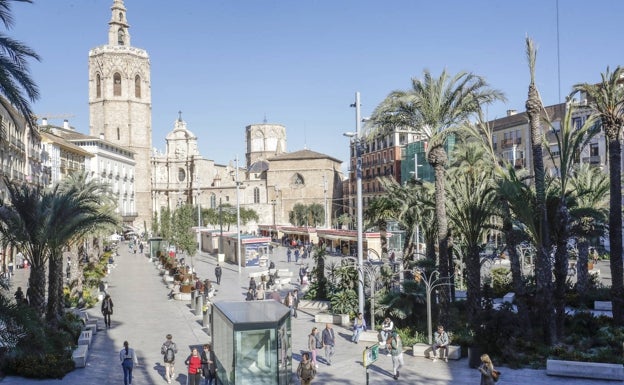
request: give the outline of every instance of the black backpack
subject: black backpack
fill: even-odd
[[[170,363],[170,362],[174,362],[175,358],[175,352],[173,348],[173,344],[169,344],[164,346],[164,361]]]

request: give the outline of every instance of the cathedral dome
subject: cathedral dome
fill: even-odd
[[[249,167],[248,172],[253,173],[261,173],[266,171],[269,169],[269,165],[268,161],[260,160],[255,162]]]

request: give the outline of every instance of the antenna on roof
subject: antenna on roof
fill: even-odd
[[[266,113],[264,115],[263,123],[266,124],[267,124],[267,120]]]
[[[304,137],[304,150],[305,150],[309,149],[307,147],[307,141],[306,128],[306,124],[304,121],[304,131],[303,129]]]

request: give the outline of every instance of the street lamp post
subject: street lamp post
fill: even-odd
[[[237,246],[238,266],[238,270],[239,276],[241,273],[241,260],[242,258],[241,253],[241,249],[240,245],[241,243],[240,224],[240,198],[239,189],[238,162],[238,158],[236,155],[235,162],[236,166],[235,173],[236,191],[237,213]]]
[[[432,345],[432,322],[431,299],[431,294],[437,287],[446,285],[450,286],[451,284],[450,277],[440,277],[439,274],[440,274],[438,270],[434,270],[428,277],[424,270],[415,270],[415,277],[417,277],[417,280],[420,279],[424,282],[426,288],[427,304],[427,313],[428,335],[428,341],[429,345]]]
[[[364,299],[363,276],[363,216],[362,181],[362,165],[361,146],[360,127],[361,123],[360,102],[360,93],[356,91],[355,98],[355,103],[351,105],[356,111],[356,133],[349,132],[344,134],[346,136],[352,138],[356,153],[356,189],[357,211],[357,250],[358,272],[358,309],[360,313],[364,314]]]

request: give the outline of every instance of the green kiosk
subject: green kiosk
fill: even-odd
[[[217,377],[221,385],[285,385],[291,383],[292,372],[291,319],[289,309],[277,301],[271,300],[264,301],[214,302],[212,308],[212,341],[217,361]]]

